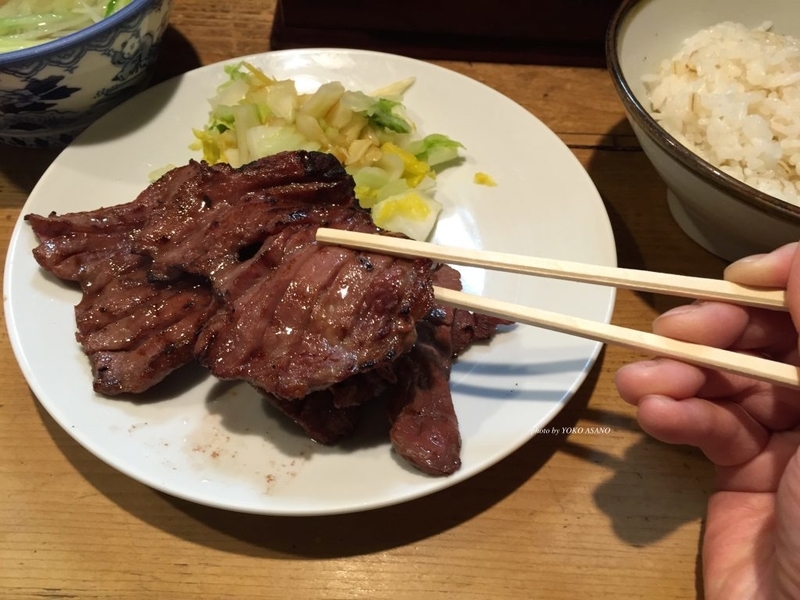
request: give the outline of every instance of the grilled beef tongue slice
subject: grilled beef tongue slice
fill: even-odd
[[[193,349],[199,331],[208,318],[218,309],[219,303],[205,281],[186,277],[166,285],[150,282],[147,277],[148,269],[147,264],[119,274],[102,288],[95,287],[85,292],[75,311],[78,327],[76,337],[90,360],[95,391],[108,395],[145,392],[174,370],[194,360]]]
[[[393,370],[396,377],[396,384],[387,389],[389,417],[391,422],[390,437],[393,448],[400,456],[425,473],[437,476],[451,474],[461,467],[460,453],[461,443],[457,416],[453,405],[449,381],[452,354],[447,325],[426,320],[418,324],[418,339],[413,349],[395,362]]]
[[[173,170],[149,187],[130,203],[85,212],[43,216],[31,214],[25,216],[40,243],[33,251],[34,258],[45,270],[62,279],[79,283],[83,297],[75,308],[77,328],[76,337],[90,361],[95,391],[108,395],[144,392],[176,369],[193,360],[193,346],[200,327],[217,308],[217,302],[206,282],[193,277],[187,277],[168,285],[153,283],[148,279],[151,259],[131,252],[132,236],[144,223],[152,210],[198,173],[199,165],[192,164]]]
[[[275,407],[301,427],[309,438],[322,444],[329,445],[334,444],[351,435],[357,426],[360,410],[359,406],[338,407],[334,404],[333,395],[329,390],[321,390],[310,394],[301,400],[282,400],[270,394],[264,396],[266,402],[270,405]]]
[[[488,339],[493,336],[498,325],[510,322],[469,311],[436,305],[417,326],[418,337],[414,348],[395,362],[391,371],[392,386],[387,386],[385,394],[391,424],[390,437],[394,450],[401,456],[423,472],[438,476],[451,474],[460,468],[461,441],[457,417],[453,403],[449,383],[452,361],[475,341]],[[457,290],[461,289],[460,274],[454,268],[441,264],[433,274],[433,284]]]
[[[27,214],[24,218],[31,226],[40,243],[33,251],[33,256],[42,268],[63,280],[76,281],[83,287],[94,284],[94,277],[111,277],[115,272],[111,269],[98,268],[106,256],[120,257],[132,254],[132,238],[145,223],[153,210],[174,195],[181,186],[199,174],[201,167],[197,162],[174,169],[149,186],[133,202],[82,212],[76,212],[59,215],[54,212],[48,215]]]
[[[202,165],[199,175],[186,183],[169,200],[158,207],[135,237],[134,249],[153,258],[150,277],[167,281],[185,271],[210,277],[239,261],[243,251],[258,244],[277,229],[288,223],[312,223],[325,219],[326,211],[333,207],[356,206],[352,179],[333,155],[319,152],[292,151],[280,153],[257,160],[235,169],[223,163],[212,166]]]
[[[288,226],[266,240],[253,257],[227,270],[216,279],[226,304],[207,323],[197,341],[196,357],[220,379],[243,379],[257,388],[284,400],[298,400],[313,392],[325,389],[359,373],[379,367],[408,351],[416,340],[416,324],[431,308],[433,300],[429,261],[401,259],[319,244],[315,242],[315,227]]]

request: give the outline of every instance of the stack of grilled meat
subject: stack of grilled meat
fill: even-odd
[[[432,475],[446,475],[460,468],[460,434],[449,387],[451,361],[475,340],[492,337],[499,320],[436,304],[433,285],[460,289],[459,272],[423,258],[405,259],[317,243],[314,237],[318,226],[395,236],[376,227],[355,199],[353,182],[340,163],[328,153],[297,151],[266,157],[236,169],[194,161],[170,171],[128,203],[86,212],[25,216],[40,242],[33,255],[44,270],[79,285],[83,296],[76,308],[77,338],[90,362],[95,392],[113,396],[142,393],[185,364],[196,360],[222,380],[245,380],[320,443],[333,444],[354,432],[364,402],[385,401],[395,450],[417,468]]]

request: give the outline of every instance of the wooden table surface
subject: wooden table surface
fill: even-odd
[[[397,506],[357,514],[307,518],[246,515],[204,507],[161,494],[112,469],[79,445],[40,407],[19,370],[4,326],[0,334],[0,593],[1,598],[491,598],[614,598],[681,599],[702,597],[698,550],[712,470],[696,450],[657,443],[638,429],[634,411],[619,398],[612,379],[619,366],[641,357],[612,346],[603,351],[586,381],[554,423],[559,426],[604,426],[610,434],[538,436],[494,467],[439,494]],[[433,61],[493,87],[533,112],[570,147],[596,183],[612,221],[621,266],[713,277],[720,276],[725,263],[699,247],[680,230],[667,211],[664,186],[637,145],[607,73],[602,69],[535,65]],[[162,53],[158,81],[202,65],[268,49],[275,7],[274,1],[176,0]],[[4,147],[0,149],[0,241],[4,253],[25,199],[58,152]],[[653,317],[680,301],[620,290],[613,315],[615,324],[648,331]]]

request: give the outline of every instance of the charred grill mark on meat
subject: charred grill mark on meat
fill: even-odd
[[[89,358],[95,391],[108,395],[144,392],[176,369],[193,360],[193,343],[202,324],[216,310],[217,301],[204,281],[189,277],[169,286],[154,284],[148,278],[150,258],[132,252],[132,236],[145,222],[150,212],[196,174],[199,166],[193,164],[172,171],[130,203],[83,213],[50,216],[26,215],[27,219],[40,242],[33,254],[42,267],[60,278],[78,283],[83,293],[81,301],[75,306],[76,338]]]
[[[223,163],[203,168],[197,177],[186,183],[165,203],[155,210],[143,228],[136,234],[135,250],[153,258],[153,277],[164,279],[174,276],[175,268],[208,276],[236,262],[238,250],[253,243],[283,224],[302,222],[306,217],[320,219],[331,206],[353,206],[352,180],[335,158],[329,154],[302,152],[286,152],[252,162],[236,170]]]
[[[135,236],[134,247],[154,260],[151,269],[157,279],[179,270],[208,277],[225,305],[207,322],[196,344],[197,359],[220,379],[241,379],[281,399],[298,400],[409,350],[415,338],[415,323],[432,307],[433,297],[429,277],[430,261],[412,261],[316,244],[315,231],[319,224],[374,233],[378,232],[367,213],[358,206],[353,193],[353,181],[333,156],[310,153],[289,153],[251,163],[246,169],[216,168],[200,177],[203,182],[182,187],[169,203],[162,205]]]
[[[265,241],[259,253],[250,260],[222,273],[215,282],[226,301],[225,306],[210,319],[197,342],[197,354],[200,362],[222,379],[245,379],[260,389],[284,399],[299,399],[314,391],[323,389],[409,350],[416,336],[415,324],[429,309],[433,300],[427,261],[410,261],[378,256],[371,260],[381,267],[365,272],[353,251],[330,246],[319,246],[314,240],[316,227],[288,227]]]
[[[388,399],[394,449],[422,470],[432,474],[452,473],[459,466],[460,437],[448,383],[451,360],[475,339],[492,335],[497,322],[464,312],[434,305],[432,278],[440,285],[461,286],[456,270],[434,267],[427,259],[411,260],[317,244],[314,236],[319,225],[382,234],[354,198],[352,180],[337,160],[328,154],[298,151],[268,157],[238,168],[194,162],[165,174],[130,203],[81,213],[26,216],[40,243],[33,255],[44,269],[63,279],[79,283],[83,296],[76,308],[76,337],[90,360],[96,392],[111,395],[142,392],[194,358],[219,378],[245,380],[263,393],[269,402],[321,443],[332,444],[355,431],[361,404],[379,398]]]

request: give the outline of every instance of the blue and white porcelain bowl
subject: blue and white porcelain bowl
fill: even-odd
[[[0,142],[18,146],[35,147],[64,147],[101,115],[143,89],[151,78],[162,36],[168,24],[171,0],[133,0],[130,4],[97,23],[60,39],[18,51],[0,53]]]

